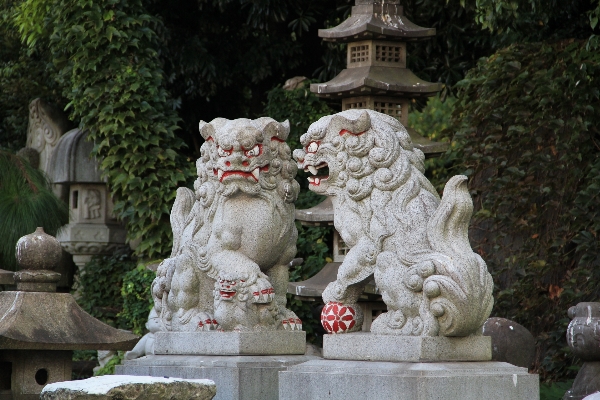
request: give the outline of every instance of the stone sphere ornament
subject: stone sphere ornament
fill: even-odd
[[[16,258],[20,269],[27,270],[52,270],[59,264],[62,254],[62,249],[59,241],[55,238],[45,233],[43,227],[37,227],[36,231],[20,238],[16,245]]]
[[[354,308],[350,306],[347,306],[337,302],[332,302],[325,305],[322,310],[321,317],[321,322],[325,330],[329,333],[337,334],[338,333],[344,333],[352,329],[357,324],[357,314]]]

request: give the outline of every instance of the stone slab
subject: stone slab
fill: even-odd
[[[215,331],[203,332],[155,332],[154,354],[205,355],[269,355],[304,354],[306,350],[306,331],[290,331],[282,330],[280,331],[252,332],[219,332]]]
[[[323,336],[323,359],[378,361],[403,362],[469,361],[490,361],[492,356],[491,338],[487,336],[449,337],[429,337],[385,335],[378,335],[367,332],[358,332],[346,334],[331,334]]]
[[[278,399],[279,388],[278,373],[293,365],[320,358],[315,356],[295,355],[269,356],[203,356],[181,355],[149,355],[138,359],[124,361],[123,365],[116,366],[116,373],[132,375],[168,377],[176,377],[190,379],[211,379],[217,384],[217,394],[214,400],[254,400],[258,399],[273,400]]]
[[[41,392],[40,400],[111,400],[115,399],[130,400],[160,400],[164,399],[179,400],[210,400],[216,395],[216,386],[213,381],[206,379],[187,379],[121,375],[105,375],[82,380],[59,382],[46,385]]]
[[[528,373],[527,369],[500,362],[450,362],[428,363],[352,361],[328,360],[312,360],[292,367],[279,373],[279,400],[317,400],[321,399],[334,400],[395,399],[414,400],[539,400],[539,380],[538,375]]]

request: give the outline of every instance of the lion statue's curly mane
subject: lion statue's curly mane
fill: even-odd
[[[355,305],[365,283],[372,275],[389,310],[374,320],[370,331],[382,334],[437,336],[465,336],[476,332],[491,312],[493,283],[484,261],[470,247],[467,230],[473,207],[464,176],[455,176],[447,183],[442,200],[424,174],[424,154],[414,146],[406,130],[395,118],[370,110],[349,110],[319,119],[301,138],[303,149],[293,151],[298,167],[311,172],[309,187],[314,192],[332,197],[335,213],[334,225],[350,249],[338,271],[337,280],[328,285],[323,294],[325,303],[351,307],[356,314],[356,321],[346,330],[323,323],[327,330],[338,333],[360,330],[361,321],[360,308]]]

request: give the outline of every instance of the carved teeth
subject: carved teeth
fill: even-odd
[[[315,179],[314,177],[308,177],[307,180],[312,183],[316,180]]]
[[[316,175],[318,172],[316,167],[315,169],[315,167],[311,165],[307,167],[310,172],[314,175]]]
[[[315,178],[314,181],[315,184],[318,185],[320,184],[320,178]]]
[[[222,177],[224,172],[222,171],[224,170],[219,169],[218,172],[218,178],[220,181]]]
[[[259,167],[255,168],[252,172],[252,174],[257,181],[259,180]]]

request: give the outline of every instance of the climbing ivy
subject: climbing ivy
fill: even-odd
[[[487,261],[496,285],[494,315],[513,319],[530,329],[537,339],[538,349],[535,369],[544,381],[560,381],[574,376],[569,367],[575,363],[566,345],[565,334],[568,321],[567,309],[581,301],[598,301],[600,293],[600,214],[600,51],[594,38],[589,41],[567,40],[551,44],[539,43],[513,45],[481,60],[459,85],[461,92],[453,116],[453,123],[446,135],[455,133],[452,150],[448,154],[457,162],[452,172],[470,175],[470,188],[475,204],[475,212],[470,236],[475,249]]]
[[[45,44],[49,48],[58,83],[69,102],[67,108],[71,110],[71,117],[90,131],[90,137],[95,143],[93,154],[99,157],[115,203],[114,211],[127,225],[128,239],[141,241],[136,250],[136,255],[149,258],[169,254],[172,237],[168,216],[178,186],[184,185],[192,175],[193,162],[177,155],[184,144],[175,134],[179,120],[164,85],[163,71],[158,56],[159,41],[155,32],[162,27],[159,19],[146,14],[142,0],[67,1],[27,0],[22,3],[17,19],[24,39],[31,46]]]

